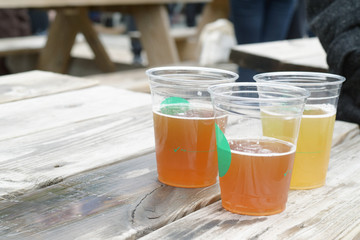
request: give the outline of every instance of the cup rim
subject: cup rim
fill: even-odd
[[[165,83],[178,83],[180,80],[183,85],[189,84],[193,84],[195,83],[199,84],[199,80],[192,79],[172,78],[169,79],[167,76],[155,75],[154,73],[158,71],[197,71],[202,72],[200,71],[218,74],[225,74],[229,76],[229,78],[224,79],[202,80],[201,81],[202,84],[211,84],[229,82],[235,81],[239,76],[237,73],[227,70],[215,68],[206,67],[186,66],[164,66],[162,67],[156,67],[148,69],[145,71],[146,75],[150,77],[150,82],[151,80],[152,82],[151,77],[153,77],[164,82]],[[175,72],[174,75],[176,74]]]
[[[303,88],[290,85],[285,85],[277,83],[257,82],[237,82],[235,83],[226,83],[218,84],[211,86],[208,87],[208,91],[212,97],[216,97],[225,98],[231,100],[244,100],[260,102],[267,102],[272,101],[276,102],[293,101],[305,100],[310,96],[310,92],[307,90]],[[289,97],[284,98],[276,97],[263,99],[259,98],[255,98],[238,96],[234,96],[228,95],[223,92],[215,92],[216,89],[231,87],[236,87],[238,86],[247,86],[254,87],[263,86],[274,87],[279,89],[288,90],[292,90],[300,94],[299,96]]]
[[[276,72],[267,72],[254,75],[253,78],[256,82],[272,82],[285,83],[290,85],[294,85],[303,87],[312,86],[321,86],[338,85],[342,83],[346,80],[346,78],[340,75],[330,73],[320,72],[298,71],[280,71]],[[314,80],[323,81],[321,82],[301,82],[281,81],[281,79],[262,79],[260,78],[267,77],[276,77],[274,76],[283,77],[288,76],[294,78],[294,80],[297,78],[302,78],[310,80]],[[325,77],[330,79],[334,79],[331,81],[321,79]]]

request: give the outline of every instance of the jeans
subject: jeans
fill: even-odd
[[[286,38],[294,11],[296,4],[296,0],[230,0],[230,18],[234,25],[235,34],[238,44],[256,43],[270,41],[282,40]],[[239,68],[239,81],[253,81],[252,76],[257,73],[252,70],[248,69]]]

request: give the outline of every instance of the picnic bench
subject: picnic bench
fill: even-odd
[[[300,39],[276,41],[260,43],[246,44],[238,45],[233,47],[230,54],[230,60],[242,67],[264,72],[267,71],[303,71],[328,72],[328,66],[326,60],[326,54],[317,37],[305,38]]]
[[[88,10],[113,11],[117,11],[133,15],[138,29],[141,34],[141,42],[147,54],[148,61],[150,66],[156,66],[176,63],[180,61],[179,53],[176,48],[175,41],[170,34],[170,29],[167,11],[165,5],[171,3],[187,3],[210,2],[210,0],[111,0],[94,1],[92,0],[57,0],[48,1],[44,0],[33,0],[29,1],[17,0],[5,0],[0,2],[0,8],[31,8],[56,9],[56,18],[50,27],[46,44],[40,55],[37,69],[61,73],[67,73],[70,57],[70,52],[75,40],[77,33],[82,32],[95,55],[95,60],[99,68],[105,72],[111,72],[115,71],[115,67],[104,47],[98,37],[88,16]],[[227,16],[227,4],[221,4],[222,8],[219,8],[221,0],[213,0],[210,5],[205,7],[204,16],[199,26],[199,32],[202,26],[220,16]],[[197,45],[192,42],[188,44],[193,48]]]
[[[99,85],[97,81],[41,71],[33,71],[0,77],[0,239],[207,239],[358,239],[360,235],[360,182],[358,175],[360,168],[360,142],[359,126],[351,123],[336,121],[326,186],[311,190],[290,190],[286,211],[272,216],[248,216],[233,214],[222,208],[218,183],[210,187],[193,189],[177,188],[162,184],[157,179],[154,145],[151,99],[150,95]]]

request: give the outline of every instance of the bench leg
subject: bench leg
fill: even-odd
[[[94,29],[91,22],[87,16],[87,9],[62,9],[57,11],[56,17],[50,28],[47,42],[40,55],[38,66],[38,69],[48,71],[63,73],[67,73],[71,56],[70,53],[75,41],[76,36],[78,32],[82,32],[84,35],[89,45],[92,49],[95,55],[95,61],[101,70],[105,72],[110,72],[115,71],[115,66],[107,54]]]
[[[73,24],[74,18],[76,18],[76,14],[72,11],[68,10],[58,10],[56,17],[49,30],[47,42],[43,50],[41,51],[38,64],[38,69],[42,70],[55,72],[60,73],[65,73],[67,72],[70,59],[70,53],[76,37],[78,31],[77,26]]]

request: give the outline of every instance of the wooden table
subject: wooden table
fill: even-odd
[[[326,60],[326,54],[317,38],[304,38],[302,39],[287,40],[250,44],[238,45],[232,48],[230,55],[230,60],[242,67],[264,72],[269,71],[307,71],[328,72],[328,66]]]
[[[336,121],[331,159],[326,186],[312,190],[290,191],[286,210],[278,215],[254,217],[233,214],[222,209],[218,184],[206,188],[192,189],[174,188],[160,183],[157,179],[150,95],[132,92],[99,85],[95,81],[39,71],[0,77],[0,224],[0,239],[131,239],[143,237],[147,239],[360,239],[360,156],[360,137],[358,125]]]
[[[141,32],[141,42],[147,54],[148,61],[150,66],[155,66],[171,64],[179,62],[179,55],[176,48],[174,39],[168,34],[170,29],[168,15],[166,8],[166,4],[179,2],[184,3],[208,2],[211,0],[0,0],[0,8],[36,8],[55,9],[57,13],[56,17],[49,30],[48,39],[46,45],[39,58],[38,69],[43,70],[61,73],[66,73],[67,71],[70,59],[70,52],[75,40],[76,34],[82,32],[94,53],[96,62],[100,69],[106,72],[110,72],[115,71],[115,65],[111,61],[96,33],[91,22],[88,17],[88,10],[93,9],[107,11],[118,11],[131,14],[134,16],[138,30]]]

